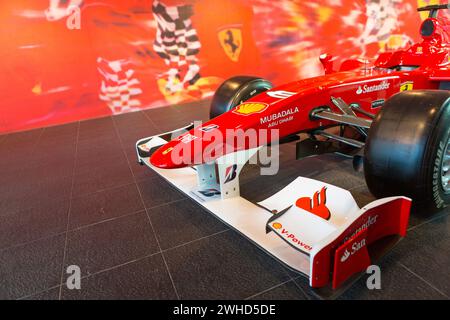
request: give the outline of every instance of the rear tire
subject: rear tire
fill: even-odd
[[[387,101],[385,105],[375,119],[370,129],[365,148],[364,167],[365,177],[369,190],[377,197],[397,196],[401,195],[411,197],[415,207],[427,208],[434,211],[442,208],[450,204],[450,184],[444,182],[450,172],[449,168],[450,164],[450,92],[442,90],[422,90],[420,91],[408,91],[397,94]]]
[[[258,94],[271,89],[274,86],[268,81],[261,78],[249,76],[236,76],[225,81],[217,90],[213,98],[210,109],[210,120],[232,109],[243,102]]]

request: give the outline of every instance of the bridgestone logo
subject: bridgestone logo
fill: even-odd
[[[379,91],[386,90],[390,88],[390,84],[387,80],[384,81],[377,85],[373,85],[369,86],[370,85],[359,86],[357,91],[355,92],[358,94],[368,93],[373,92]]]

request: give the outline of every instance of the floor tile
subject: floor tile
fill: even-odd
[[[68,236],[66,265],[79,265],[83,276],[86,276],[117,265],[155,253],[159,250],[157,244],[156,240],[145,212],[135,214],[126,216],[69,232]]]
[[[100,166],[104,163],[120,161],[124,158],[122,149],[119,138],[115,139],[112,139],[102,143],[96,144],[88,144],[90,143],[79,144],[77,151],[77,169],[79,170],[88,166],[92,169],[96,167]]]
[[[147,210],[162,250],[168,249],[182,244],[188,242],[228,229],[229,228],[213,216],[208,212],[200,208],[198,204],[189,199],[184,200],[161,206]]]
[[[85,167],[77,169],[74,177],[73,196],[79,196],[84,195],[110,188],[131,183],[134,182],[132,174],[127,161],[123,157],[118,161],[112,159],[108,162],[102,163],[89,169],[89,164]]]
[[[35,172],[28,174],[20,174],[13,180],[4,185],[0,185],[0,192],[1,196],[0,201],[0,215],[10,214],[48,203],[52,203],[56,201],[63,201],[70,198],[72,183],[72,176],[42,176],[40,172]]]
[[[37,146],[40,147],[52,146],[53,150],[57,150],[61,148],[71,147],[75,144],[77,139],[79,126],[78,122],[72,123],[50,127],[45,128],[40,138]]]
[[[185,196],[183,195],[162,178],[158,176],[157,177],[139,182],[138,185],[146,207],[150,208],[185,198]]]
[[[443,220],[446,216],[450,215],[450,207],[445,208],[441,210],[435,212],[427,211],[429,212],[422,210],[424,209],[416,208],[413,206],[410,214],[409,225],[409,230],[413,230],[418,227],[423,226],[424,226],[428,223],[433,221],[437,219]]]
[[[0,174],[2,169],[3,168],[18,167],[26,165],[29,163],[29,158],[24,156],[25,150],[28,151],[28,154],[33,151],[38,141],[41,136],[44,129],[35,129],[37,130],[26,131],[12,134],[8,135],[8,138],[1,145],[0,149],[2,156],[0,159]]]
[[[251,297],[251,300],[307,300],[307,298],[297,285],[292,280],[288,282],[269,290],[255,296]]]
[[[450,256],[450,216],[447,215],[415,228],[409,232],[404,240],[402,240],[394,250],[392,254],[393,259],[401,263],[428,283],[450,297],[450,278],[449,274]]]
[[[123,186],[114,188],[113,188],[72,199],[69,228],[72,229],[109,219],[121,216],[130,213],[140,211],[144,209],[137,187],[134,183]]]
[[[0,145],[6,140],[7,134],[1,134],[0,137]]]
[[[168,251],[164,253],[168,266],[181,299],[242,299],[261,292],[290,279],[280,264],[251,243],[233,231],[226,232]]]
[[[34,153],[32,157],[30,157],[30,162],[25,166],[19,167],[13,170],[19,174],[25,173],[29,179],[28,182],[32,179],[39,180],[49,177],[59,177],[72,176],[75,163],[75,145],[69,150],[60,151],[56,150],[40,150],[38,154]]]
[[[31,208],[18,212],[4,215],[0,215],[0,250],[12,246],[22,244],[61,233],[66,231],[69,201],[66,201],[58,201],[51,203],[38,204]]]
[[[84,138],[89,139],[95,138],[99,136],[105,136],[115,131],[113,121],[111,117],[103,117],[101,118],[93,119],[86,121],[80,121],[79,134],[80,140],[84,140]]]
[[[292,276],[292,272],[291,275],[293,278],[293,280],[297,286],[303,293],[308,300],[322,300],[324,299],[319,296],[318,296],[310,286],[309,277],[307,277],[301,274],[297,273],[296,272],[294,276]]]
[[[59,235],[54,237],[48,238],[17,247],[14,247],[6,250],[0,251],[0,299],[16,299],[46,290],[59,284],[60,282],[65,236],[66,235]]]
[[[82,279],[80,290],[69,290],[64,285],[63,290],[62,299],[89,299],[87,300],[112,299],[122,300],[129,299],[136,299],[140,300],[149,299],[177,299],[176,295],[168,273],[160,253],[147,258],[134,262]]]
[[[369,275],[365,275],[338,299],[376,300],[380,299],[387,300],[412,300],[435,299],[445,299],[446,297],[441,294],[436,290],[401,266],[392,258],[387,257],[379,264],[381,271],[381,289],[377,290],[368,290],[366,282]]]
[[[159,120],[164,120],[181,115],[181,112],[177,109],[172,106],[168,108],[162,107],[164,108],[152,108],[145,110],[142,111],[145,115],[147,117],[154,123],[158,121]]]
[[[26,300],[36,300],[34,301],[41,300],[45,301],[52,300],[59,300],[59,294],[60,288],[58,285],[58,287],[47,290],[43,292],[38,293],[34,295],[29,296],[23,299]]]
[[[192,122],[200,120],[201,119],[193,119],[189,117],[187,117],[183,115],[176,118],[172,118],[168,120],[164,121],[158,121],[157,124],[159,131],[163,133],[173,131],[187,126],[191,124]]]
[[[138,112],[134,113],[130,113],[118,116],[113,118],[115,125],[120,136],[123,142],[130,142],[130,140],[135,140],[134,143],[139,139],[154,135],[161,133],[149,118],[142,112]]]
[[[128,160],[129,166],[133,173],[134,177],[137,182],[145,181],[158,176],[158,174],[154,171],[148,168],[147,166],[139,164],[137,160],[137,156],[135,152],[131,151],[126,155]]]

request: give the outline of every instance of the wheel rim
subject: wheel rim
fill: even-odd
[[[448,141],[447,140],[447,145],[443,158],[441,170],[441,178],[442,186],[444,190],[446,193],[450,193],[450,137]]]

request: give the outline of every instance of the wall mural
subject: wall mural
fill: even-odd
[[[401,48],[418,39],[418,29],[422,16],[415,11],[416,7],[440,2],[418,0],[289,0],[127,0],[17,0],[1,2],[0,7],[0,54],[2,61],[0,68],[0,133],[8,132],[127,112],[208,98],[223,80],[238,73],[262,76],[278,84],[323,73],[317,57],[321,54],[328,53],[338,57],[373,57],[378,52]]]

